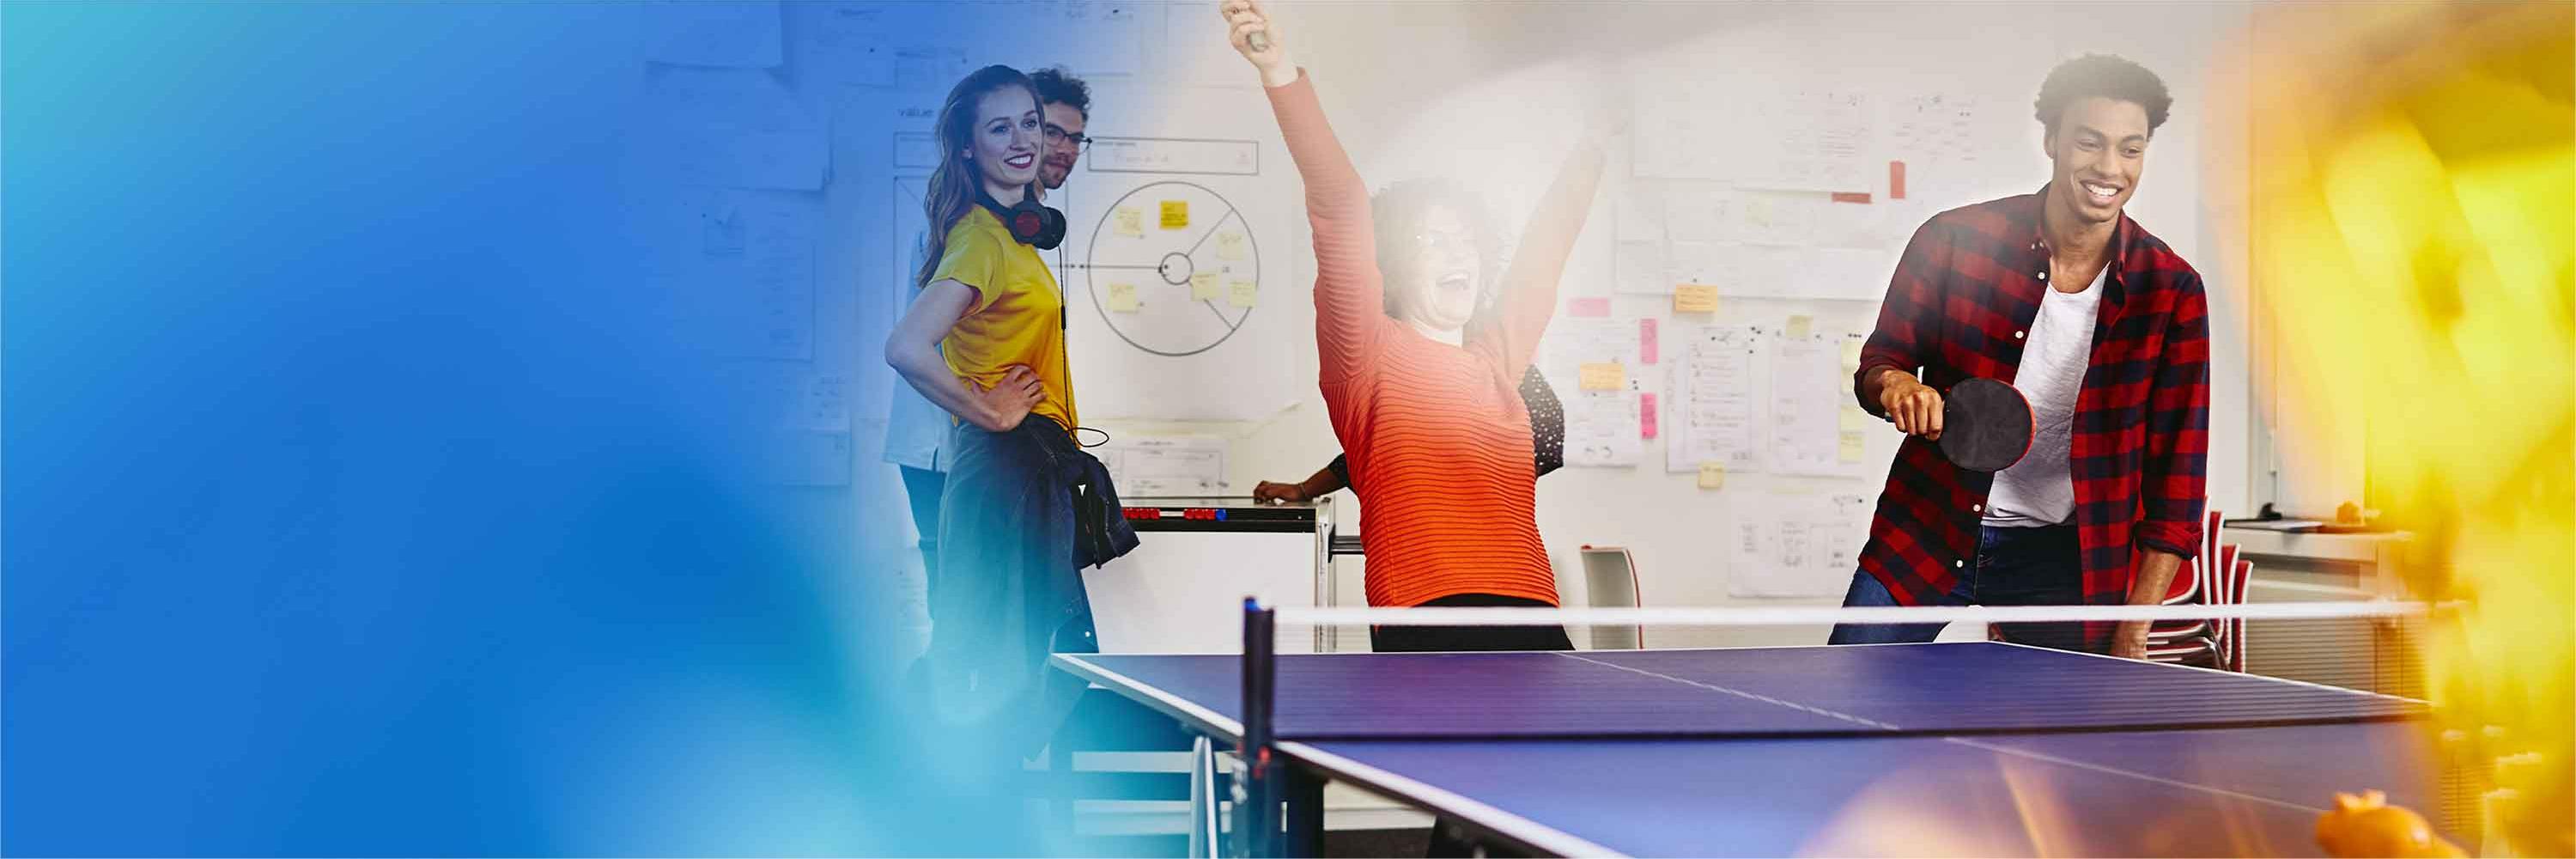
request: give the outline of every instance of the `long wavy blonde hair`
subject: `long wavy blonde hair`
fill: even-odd
[[[1028,93],[1034,108],[1037,90],[1029,77],[1010,66],[990,65],[973,72],[957,83],[946,97],[937,119],[937,137],[942,150],[941,162],[929,178],[923,208],[932,228],[926,237],[925,252],[915,278],[915,288],[926,287],[944,255],[948,232],[977,204],[982,179],[975,165],[964,154],[970,147],[976,112],[983,96],[1006,87],[1017,87]]]

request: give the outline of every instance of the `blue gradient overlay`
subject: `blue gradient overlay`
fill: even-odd
[[[904,799],[909,731],[892,714],[893,626],[874,560],[902,541],[900,496],[856,462],[849,485],[797,489],[748,479],[743,392],[703,350],[699,319],[649,288],[636,190],[669,184],[635,146],[644,90],[632,5],[121,5],[98,3],[0,7],[0,393],[0,654],[0,852],[15,854],[727,854],[912,852],[942,843],[951,816]],[[914,7],[972,40],[975,8]]]

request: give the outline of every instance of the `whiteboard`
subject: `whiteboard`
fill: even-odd
[[[1312,257],[1299,224],[1300,187],[1286,159],[1265,99],[1226,89],[1168,90],[1095,82],[1091,132],[1103,138],[1049,202],[1067,212],[1069,228],[1062,250],[1054,255],[1068,304],[1067,339],[1079,408],[1084,420],[1259,421],[1275,416],[1314,390],[1311,281],[1298,279]]]

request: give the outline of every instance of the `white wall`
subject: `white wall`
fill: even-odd
[[[2209,193],[2229,177],[2207,160],[2241,148],[2241,124],[2209,112],[2234,100],[2211,97],[2211,54],[2233,44],[2242,10],[2220,5],[1829,4],[1816,6],[1400,3],[1296,5],[1276,13],[1370,184],[1440,172],[1476,181],[1513,229],[1541,190],[1577,124],[1584,98],[1607,89],[1582,71],[1625,60],[1726,66],[1868,86],[1931,79],[1973,89],[2022,134],[2018,150],[2009,144],[1937,209],[2036,189],[2048,176],[2028,102],[2055,61],[2088,51],[2121,53],[2158,71],[2177,97],[2173,119],[2159,131],[2132,215],[2196,263],[2208,278],[2214,314],[2211,495],[2227,510],[2248,510],[2246,342],[2241,294],[2243,202]],[[1646,443],[1645,465],[1631,469],[1569,468],[1541,481],[1539,518],[1569,601],[1582,601],[1577,546],[1627,545],[1638,559],[1645,598],[1654,605],[1732,604],[1714,545],[1717,496],[1662,468],[1661,442]],[[1149,41],[1169,49],[1154,74],[1098,77],[1093,133],[1278,139],[1259,111],[1171,109],[1226,98],[1261,107],[1250,69],[1219,51],[1183,52],[1197,14],[1211,43],[1219,37],[1214,14],[1200,6],[1147,8]],[[1195,434],[1228,437],[1231,491],[1243,495],[1260,479],[1302,479],[1338,450],[1312,385],[1300,385],[1289,408],[1266,420],[1214,424],[1091,420],[1118,434]],[[1311,248],[1292,179],[1283,184],[1282,234],[1259,236],[1264,252],[1290,254],[1287,290],[1265,289],[1265,306],[1310,321]],[[1727,301],[1717,321],[1776,320],[1792,312],[1812,314],[1820,329],[1867,331],[1876,308],[1864,302]],[[1567,293],[1607,291],[1585,285],[1607,280],[1611,229],[1605,201],[1569,271]],[[1819,640],[1818,630],[1776,630],[1742,636],[1658,635],[1655,643]],[[1826,479],[1747,475],[1730,479],[1729,492],[1779,486],[1840,486]],[[1276,360],[1292,363],[1299,379],[1312,379],[1311,339],[1293,338]],[[1653,298],[1622,296],[1613,305],[1619,317],[1661,314]],[[870,446],[860,451],[862,480],[893,480]],[[1155,379],[1082,377],[1076,388],[1155,384]],[[1342,592],[1356,600],[1363,564],[1344,563]],[[1894,450],[1893,432],[1871,438],[1871,461],[1883,462]],[[1291,170],[1283,149],[1264,150],[1265,172]],[[1355,498],[1340,498],[1345,523],[1359,519]]]
[[[2088,50],[2119,52],[2160,72],[2178,99],[2174,117],[2158,134],[2133,215],[2209,272],[2213,296],[2234,291],[2211,261],[2241,251],[2233,235],[2214,234],[2202,215],[2214,204],[2203,197],[2208,54],[2241,16],[2223,6],[2079,7],[1823,6],[1788,9],[1723,6],[1599,16],[1598,27],[1638,26],[1654,33],[1596,34],[1573,47],[1690,52],[1696,44],[1744,46],[1747,32],[1830,37],[1826,43],[1761,53],[1768,62],[1791,56],[1863,77],[1933,72],[1993,83],[1998,101],[2025,106],[2052,62]],[[1363,26],[1370,15],[1355,9],[1294,8],[1300,55],[1324,91],[1326,104],[1373,185],[1508,146],[1508,157],[1549,166],[1573,124],[1560,112],[1576,57],[1480,57],[1475,44],[1544,45],[1567,21],[1552,7],[1477,6],[1473,25],[1456,9],[1402,9],[1385,25],[1414,56],[1477,66],[1447,71],[1449,97],[1494,106],[1500,90],[1547,107],[1495,110],[1481,121],[1435,105],[1441,97],[1416,85],[1383,86],[1389,37],[1344,38],[1342,28]],[[1569,468],[1541,481],[1540,521],[1570,601],[1582,600],[1577,547],[1586,544],[1629,546],[1638,559],[1645,598],[1655,605],[1728,605],[1726,572],[1715,559],[1714,499],[1686,475],[1665,475],[1658,443],[1649,442],[1648,465],[1633,469]],[[1253,426],[1134,426],[1137,431],[1197,430],[1235,437],[1229,470],[1240,491],[1258,480],[1302,478],[1336,451],[1319,399],[1311,394],[1280,418]],[[2236,301],[2218,300],[2216,314],[2211,492],[2227,509],[2246,510],[2244,316]],[[1719,321],[1774,319],[1793,311],[1815,313],[1819,327],[1866,331],[1876,309],[1852,303],[1732,301]],[[2026,159],[1983,193],[1943,205],[2032,190],[2047,178],[2035,120],[2027,123]],[[1493,178],[1486,188],[1501,207],[1526,207],[1548,175],[1543,166]],[[1814,640],[1821,631],[1791,629],[1741,635],[1669,634],[1653,636],[1658,644]],[[1600,276],[1609,222],[1598,214],[1568,280]],[[1358,594],[1362,564],[1345,562],[1343,593]],[[1654,312],[1633,298],[1620,297],[1620,315]],[[1746,477],[1746,487],[1801,479]],[[1873,453],[1883,460],[1893,443],[1874,438]],[[1344,492],[1340,502],[1349,518],[1357,503]],[[1967,45],[1981,45],[1972,64],[1961,53]],[[2117,39],[2089,39],[2094,32],[2117,32]],[[1463,30],[1434,25],[1444,15]]]

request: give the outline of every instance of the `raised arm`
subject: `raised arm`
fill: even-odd
[[[1319,358],[1326,380],[1339,380],[1364,367],[1385,318],[1367,188],[1328,124],[1310,82],[1288,57],[1286,39],[1256,0],[1228,0],[1219,8],[1229,25],[1229,42],[1258,69],[1288,149],[1303,182],[1318,268],[1316,295]],[[1249,42],[1253,33],[1263,34],[1267,46],[1257,51]]]
[[[1500,346],[1505,370],[1512,378],[1519,378],[1533,359],[1537,345],[1554,313],[1559,286],[1568,260],[1588,218],[1603,170],[1607,127],[1587,135],[1568,156],[1527,223],[1501,281]]]

